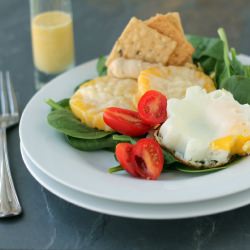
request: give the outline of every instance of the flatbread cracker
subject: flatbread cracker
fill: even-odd
[[[155,16],[145,21],[145,22],[149,27],[154,29],[158,31],[160,33],[169,37],[178,43],[175,50],[171,56],[170,57],[167,64],[170,65],[184,65],[190,57],[194,51],[194,49],[190,43],[186,40],[180,21],[179,16],[175,13],[173,14],[169,13],[165,15],[159,14]]]
[[[113,60],[117,58],[122,57],[129,59],[138,59],[146,62],[155,63],[159,63],[166,64],[168,61],[170,56],[176,48],[176,42],[167,36],[160,33],[153,29],[149,27],[142,21],[134,17],[133,16],[125,28],[121,35],[116,42],[107,60],[106,65],[108,66]]]
[[[166,17],[169,22],[172,23],[184,36],[184,31],[181,23],[181,19],[179,13],[177,12],[171,12],[164,15],[166,16]]]

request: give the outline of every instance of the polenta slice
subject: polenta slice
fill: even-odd
[[[169,66],[167,67],[155,67],[141,71],[138,80],[138,93],[136,99],[137,102],[143,94],[149,90],[155,90],[159,91],[167,96],[167,98],[181,98],[185,96],[186,90],[189,87],[197,85],[203,87],[209,92],[216,89],[212,80],[212,79],[202,72],[196,69],[188,67],[180,66]]]
[[[107,76],[99,77],[84,84],[79,88],[75,94],[71,97],[70,102],[70,107],[75,116],[81,120],[82,122],[90,127],[101,129],[99,130],[111,131],[112,129],[104,123],[103,118],[103,113],[106,108],[111,107],[118,107],[132,110],[136,109],[133,103],[133,99],[137,92],[137,81],[130,79],[118,79]]]

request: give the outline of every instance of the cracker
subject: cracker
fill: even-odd
[[[184,36],[184,31],[181,23],[181,19],[179,13],[177,12],[171,12],[164,15],[166,16],[166,17],[170,23],[172,23]]]
[[[186,63],[186,62],[190,57],[194,51],[194,49],[190,43],[186,40],[180,21],[179,15],[176,13],[169,13],[165,15],[159,14],[155,16],[145,21],[145,22],[149,27],[154,29],[158,31],[160,33],[169,37],[178,43],[175,50],[172,55],[171,55],[167,64],[170,65],[182,65]]]
[[[155,30],[149,27],[142,21],[134,17],[133,16],[125,28],[121,35],[116,42],[107,60],[106,65],[108,66],[113,60],[117,58],[122,57],[129,59],[138,59],[146,62],[155,63],[159,63],[166,64],[168,61],[170,56],[175,49],[176,45],[176,41],[174,41],[166,35],[161,34]]]
[[[169,60],[167,64],[170,65],[184,65],[185,63],[190,61],[190,58],[192,58],[192,55],[194,51],[194,49],[191,44],[190,45],[187,41],[185,44],[185,42],[181,44],[178,44],[176,48],[176,49],[170,57]]]

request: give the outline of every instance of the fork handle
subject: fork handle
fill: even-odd
[[[0,147],[1,145],[0,152],[0,218],[3,217],[14,216],[20,214],[22,210],[17,196],[11,175],[9,164],[7,147],[6,130],[5,128],[0,128]]]

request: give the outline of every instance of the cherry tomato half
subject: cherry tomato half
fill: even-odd
[[[167,118],[167,100],[166,96],[157,91],[153,90],[149,90],[151,91],[148,91],[143,95],[139,101],[138,106],[138,110],[140,118],[146,123],[152,126],[154,126],[163,123]]]
[[[139,175],[142,178],[154,180],[158,178],[159,177],[161,173],[163,168],[164,160],[163,154],[160,145],[153,139],[149,138],[145,138],[140,140],[134,145],[132,152],[135,163],[135,170]]]
[[[115,152],[116,156],[117,159],[123,168],[130,174],[135,177],[139,177],[139,176],[135,169],[135,164],[134,159],[132,155],[133,145],[129,143],[121,143],[117,144]]]
[[[150,126],[142,121],[139,116],[138,112],[133,111],[125,109],[114,107],[109,107],[111,108],[107,108],[104,112],[103,118],[105,123],[113,129],[118,132],[125,135],[132,136],[138,136],[143,135],[149,131],[150,130]]]

